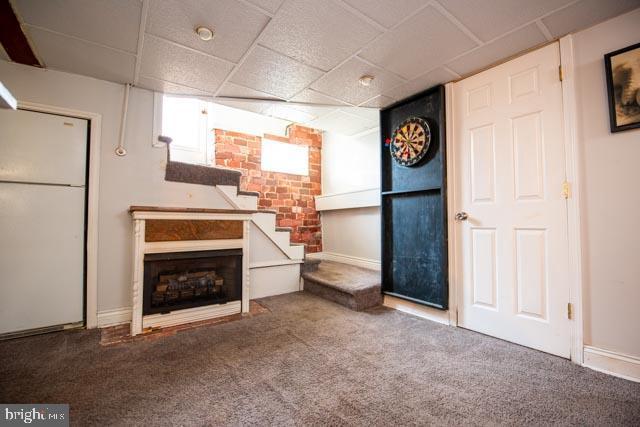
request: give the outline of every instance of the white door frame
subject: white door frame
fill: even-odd
[[[86,261],[86,322],[85,327],[89,329],[97,327],[97,263],[98,241],[98,209],[100,156],[101,114],[24,101],[18,101],[18,108],[41,112],[86,119],[90,121],[89,146],[89,169],[87,199],[87,234],[85,243],[87,256]]]
[[[563,118],[566,179],[570,186],[570,196],[567,201],[569,270],[569,302],[572,306],[572,317],[570,323],[570,358],[575,363],[583,365],[583,333],[582,300],[583,275],[582,268],[580,201],[580,181],[579,160],[581,155],[576,117],[577,108],[576,99],[573,40],[570,34],[552,43],[559,42],[560,56],[563,77],[562,84]],[[457,317],[462,281],[458,273],[458,267],[461,263],[462,255],[460,249],[456,244],[458,236],[455,219],[455,208],[458,204],[456,199],[455,164],[456,146],[455,148],[456,137],[453,124],[453,85],[456,83],[452,82],[445,85],[446,131],[446,144],[448,200],[447,206],[448,212],[449,295],[449,317],[451,326],[457,326]]]

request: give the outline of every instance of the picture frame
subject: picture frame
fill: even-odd
[[[609,106],[610,128],[612,133],[640,128],[640,42],[633,45],[605,54],[604,59]]]

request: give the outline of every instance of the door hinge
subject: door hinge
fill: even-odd
[[[565,199],[569,199],[571,196],[571,185],[568,181],[564,181],[562,185],[562,195]]]
[[[572,320],[573,318],[573,312],[572,305],[573,304],[569,303],[567,305],[567,316],[569,320]]]
[[[562,81],[563,81],[563,72],[562,65],[559,65],[558,71],[559,73],[559,80]]]

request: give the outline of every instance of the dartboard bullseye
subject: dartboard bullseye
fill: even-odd
[[[410,117],[399,125],[392,135],[390,146],[391,155],[400,165],[407,166],[411,166],[417,164],[424,156],[428,150],[430,144],[431,136],[429,125],[424,119],[416,117]]]

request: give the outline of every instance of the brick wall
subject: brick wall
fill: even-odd
[[[305,176],[265,171],[261,170],[261,137],[217,129],[215,130],[216,146],[215,162],[216,166],[239,170],[243,173],[240,190],[259,192],[260,196],[258,203],[259,209],[276,210],[276,226],[292,228],[291,241],[306,244],[307,253],[322,251],[321,240],[321,228],[319,215],[315,208],[315,196],[321,194],[321,157],[322,135],[321,131],[293,124],[289,130],[289,137],[267,135],[268,139],[294,144],[309,146],[309,176]]]

